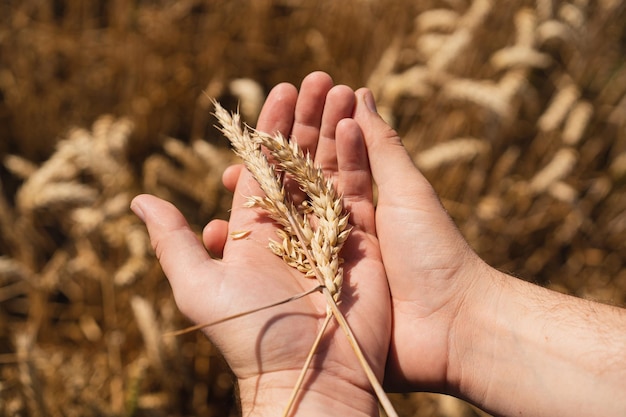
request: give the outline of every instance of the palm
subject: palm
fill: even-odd
[[[252,378],[260,373],[298,370],[301,366],[326,316],[326,302],[321,294],[316,293],[301,299],[252,314],[205,330],[207,334],[220,349],[239,378]],[[186,313],[195,321],[207,320],[207,316],[215,320],[283,300],[317,286],[315,279],[306,278],[270,252],[266,244],[274,232],[262,227],[238,230],[252,230],[247,239],[229,240],[224,249],[224,256],[218,267],[220,278],[215,281],[215,268],[203,274],[213,276],[206,284],[208,288],[193,290],[206,295],[206,301],[195,305],[203,307]],[[363,347],[379,362],[371,365],[382,375],[388,344],[389,303],[385,302],[386,280],[374,240],[359,230],[344,245],[345,263],[345,280],[342,296],[342,310],[349,315],[349,322]],[[321,353],[324,361],[317,366],[323,367],[327,364],[341,364],[359,376],[358,363],[353,355],[348,356],[350,348],[345,337],[332,326],[326,334],[326,340],[332,339],[332,343],[323,343]],[[360,376],[356,383],[365,386],[368,382]],[[367,279],[367,285],[360,285],[359,279]],[[239,214],[234,209],[233,218]]]

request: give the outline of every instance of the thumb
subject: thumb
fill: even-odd
[[[144,194],[135,197],[131,203],[131,210],[146,224],[152,245],[163,270],[169,281],[179,306],[183,307],[185,303],[181,303],[185,296],[193,292],[206,278],[202,280],[200,270],[209,264],[217,261],[212,260],[197,236],[191,229],[180,211],[172,204],[154,196]]]
[[[430,190],[430,185],[416,167],[396,131],[387,124],[377,113],[373,96],[370,90],[366,88],[361,88],[355,93],[357,97],[357,104],[355,109],[354,118],[360,126],[364,136],[373,177],[381,194],[394,195],[414,195],[420,191]]]

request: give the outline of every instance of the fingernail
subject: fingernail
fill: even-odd
[[[377,110],[375,101],[372,93],[369,90],[364,93],[363,98],[365,103],[369,110],[373,112],[373,113],[377,113]]]
[[[145,223],[145,215],[142,209],[139,204],[135,203],[134,199],[131,203],[130,208],[134,213],[137,217]]]

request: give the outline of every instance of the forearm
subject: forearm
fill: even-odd
[[[458,369],[460,373],[450,377],[458,383],[459,395],[495,414],[510,415],[556,416],[561,415],[609,416],[626,415],[626,311],[621,309],[560,294],[491,270],[487,279],[473,289],[474,301],[464,305],[470,310],[462,313],[471,320],[458,328],[453,340],[462,341],[452,344],[450,369]]]

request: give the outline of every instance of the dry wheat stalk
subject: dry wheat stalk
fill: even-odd
[[[250,196],[246,206],[262,208],[283,229],[279,234],[283,239],[283,244],[269,244],[272,251],[306,274],[315,276],[327,301],[327,319],[321,329],[306,362],[305,367],[314,353],[319,339],[323,334],[332,314],[346,335],[382,406],[389,416],[397,416],[394,409],[363,354],[351,329],[337,305],[341,292],[343,277],[339,252],[349,233],[348,216],[343,210],[341,199],[334,189],[331,180],[327,179],[320,168],[315,168],[309,155],[304,155],[297,145],[279,134],[273,136],[241,126],[238,113],[230,114],[215,101],[215,114],[220,124],[220,130],[230,140],[235,152],[242,160],[259,184],[266,196]],[[285,173],[290,174],[309,198],[305,203],[297,207],[285,192],[284,183]],[[289,414],[301,382],[302,376],[294,388],[294,393],[286,408],[284,415]],[[262,151],[262,146],[266,147],[282,172],[278,172]],[[315,218],[315,229],[307,219],[310,215]],[[301,255],[292,256],[293,249]]]

